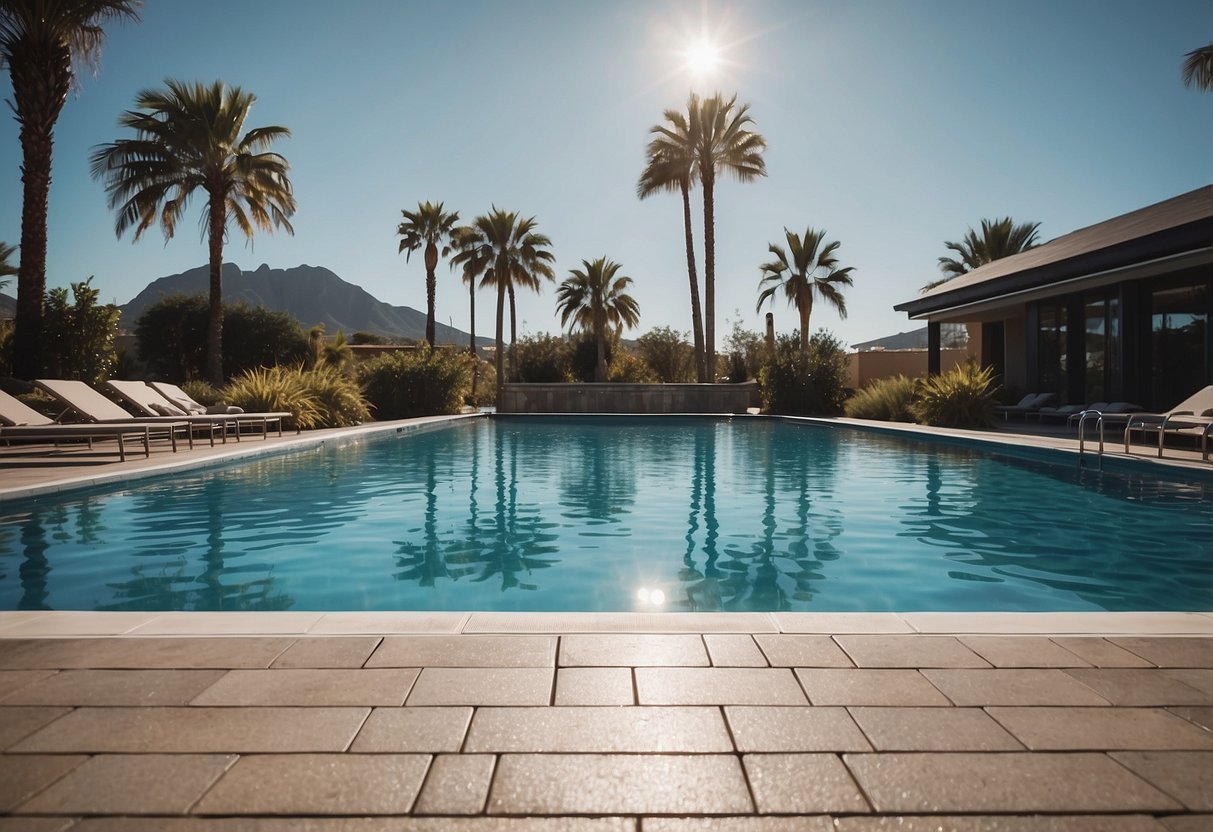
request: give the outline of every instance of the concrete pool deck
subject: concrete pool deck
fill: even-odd
[[[355,613],[351,612],[171,613],[0,612],[0,831],[147,832],[379,832],[389,830],[583,830],[633,832],[832,830],[1090,830],[1176,832],[1213,829],[1213,613]],[[0,462],[0,498],[219,460],[221,449],[198,448],[187,461],[166,452],[121,464],[67,464],[15,481]],[[242,442],[225,450],[253,454],[359,435],[358,431]],[[1066,449],[1067,438],[1008,436],[1005,441]],[[1208,470],[1197,460],[1168,468]]]

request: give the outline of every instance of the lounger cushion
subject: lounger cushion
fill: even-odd
[[[187,414],[181,409],[168,404],[153,403],[148,403],[152,410],[162,416],[183,416]]]
[[[235,415],[244,413],[243,408],[237,406],[219,405],[214,405],[206,408],[206,413],[212,415]]]

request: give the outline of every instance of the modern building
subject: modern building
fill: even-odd
[[[929,368],[938,372],[942,323],[970,323],[971,337],[979,337],[981,362],[995,368],[1005,386],[1023,391],[1056,393],[1060,404],[1128,400],[1152,409],[1166,409],[1213,382],[1213,341],[1208,324],[1213,313],[1213,189],[1213,184],[1071,233],[1019,254],[989,263],[894,308],[928,324]]]

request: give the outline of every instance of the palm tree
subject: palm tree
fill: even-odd
[[[637,185],[637,197],[642,200],[658,192],[679,191],[682,198],[685,242],[691,303],[693,337],[697,382],[704,383],[710,381],[705,360],[703,323],[693,241],[691,207],[689,193],[698,174],[696,148],[698,138],[699,98],[692,93],[688,102],[687,114],[674,110],[666,110],[663,115],[668,125],[656,125],[649,131],[654,135],[646,150],[646,166]]]
[[[10,245],[0,240],[0,276],[13,276],[18,275],[19,271],[17,267],[11,264],[10,260],[16,252],[16,247]],[[0,280],[0,288],[5,288],[10,281],[6,280]]]
[[[405,221],[399,224],[398,233],[401,237],[398,252],[406,252],[406,263],[412,252],[424,246],[425,252],[427,307],[426,340],[432,348],[435,344],[435,320],[436,270],[439,254],[438,246],[442,243],[444,256],[450,252],[451,233],[458,219],[458,212],[443,212],[443,202],[436,205],[428,202],[418,204],[416,212],[402,211]]]
[[[1185,86],[1192,87],[1202,91],[1213,91],[1213,43],[1187,53],[1182,68],[1182,78]]]
[[[20,266],[18,270],[16,324],[14,339],[14,373],[28,379],[38,374],[38,349],[46,284],[47,220],[55,124],[75,80],[73,63],[96,67],[104,40],[103,25],[116,20],[137,20],[141,0],[0,0],[0,67],[8,66],[13,93],[12,105],[21,130],[23,193]]]
[[[498,388],[504,383],[504,307],[507,294],[511,296],[511,340],[516,342],[516,316],[512,300],[515,286],[538,289],[540,277],[555,280],[551,263],[555,257],[547,248],[552,244],[548,237],[535,231],[535,217],[523,218],[516,212],[498,209],[494,205],[488,214],[476,217],[472,224],[455,232],[459,250],[450,263],[463,267],[466,274],[481,275],[481,288],[491,286],[497,289],[496,352],[495,358]]]
[[[825,230],[818,231],[808,227],[802,237],[785,228],[787,250],[775,244],[769,245],[769,251],[776,259],[760,267],[763,274],[759,287],[765,287],[759,295],[757,310],[782,287],[789,304],[797,309],[800,317],[800,344],[802,352],[807,354],[809,341],[809,322],[816,298],[820,297],[832,305],[842,318],[846,319],[847,311],[841,287],[853,286],[852,267],[839,268],[836,253],[841,244],[837,241],[825,242]]]
[[[749,105],[737,106],[736,95],[726,101],[720,93],[700,102],[696,151],[698,171],[703,189],[705,249],[704,315],[705,321],[705,364],[712,380],[715,376],[715,268],[714,191],[717,178],[722,174],[729,175],[741,182],[748,182],[767,173],[762,155],[767,143],[761,135],[749,129],[754,120],[748,115]]]
[[[478,385],[479,373],[479,359],[476,347],[475,320],[475,304],[476,282],[486,267],[473,256],[462,262],[462,279],[469,289],[470,324],[469,329],[469,351],[474,359],[471,392],[471,399],[475,402]],[[474,230],[467,227],[458,227],[451,230],[450,246],[457,254],[474,247],[476,238]],[[456,264],[453,259],[450,265],[453,270]]]
[[[622,265],[603,257],[592,262],[583,260],[583,269],[573,269],[557,290],[557,310],[561,312],[561,326],[566,325],[570,320],[585,331],[592,333],[597,345],[597,360],[595,370],[595,382],[607,381],[606,354],[606,334],[608,325],[612,325],[618,330],[635,327],[639,320],[639,305],[626,291],[633,279],[626,276],[616,276]]]
[[[1037,244],[1039,222],[1015,224],[1009,216],[996,220],[982,219],[980,237],[971,227],[961,242],[945,241],[945,247],[959,255],[959,260],[951,257],[939,257],[939,266],[945,277],[925,285],[921,291],[927,291],[990,262],[1034,248]]]
[[[207,380],[217,386],[223,384],[222,351],[222,255],[228,224],[233,223],[250,241],[256,229],[271,232],[278,226],[293,234],[289,218],[297,210],[285,157],[269,150],[275,140],[291,136],[289,129],[279,126],[255,127],[242,134],[247,117],[256,99],[254,95],[216,81],[209,86],[168,79],[163,90],[145,90],[136,97],[137,110],[124,112],[117,123],[135,131],[137,137],[97,147],[91,157],[92,177],[104,181],[110,207],[117,211],[116,232],[119,236],[133,225],[135,241],[157,221],[169,240],[194,193],[200,189],[207,198],[202,226],[209,242],[210,307],[206,369]]]

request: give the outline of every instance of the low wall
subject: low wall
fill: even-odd
[[[855,389],[863,387],[874,380],[900,375],[911,377],[926,377],[928,357],[926,350],[874,350],[849,354],[848,386]],[[971,354],[965,349],[942,349],[940,366],[941,372],[946,372],[956,366],[964,363]]]
[[[593,384],[506,384],[500,392],[497,407],[498,413],[607,413],[650,414],[677,413],[745,413],[748,407],[758,406],[758,385],[754,382],[736,384],[635,384],[615,383]]]

